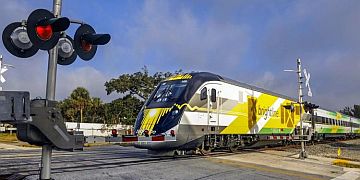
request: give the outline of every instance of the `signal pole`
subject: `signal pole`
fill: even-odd
[[[46,97],[47,100],[55,100],[56,77],[57,70],[57,66],[58,50],[57,46],[55,46],[50,50],[49,50],[48,71],[47,76]],[[52,146],[51,144],[47,144],[42,146],[41,168],[40,179],[51,179],[51,162],[52,150]],[[62,0],[53,0],[53,13],[55,17],[56,18],[60,17],[61,13],[61,10]]]
[[[0,72],[1,70],[3,65],[3,61],[2,63],[3,60],[3,57],[0,53]],[[1,84],[0,89],[1,92],[3,90],[2,86],[2,82]],[[1,72],[0,75],[2,75]]]
[[[305,149],[305,143],[303,139],[303,129],[302,112],[303,95],[302,90],[302,78],[301,61],[300,59],[297,59],[297,71],[298,75],[299,91],[299,98],[300,116],[300,127],[301,147],[301,151],[299,155],[300,160],[301,159],[305,159],[307,156]]]

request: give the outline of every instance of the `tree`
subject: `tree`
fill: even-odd
[[[106,91],[108,95],[115,92],[118,93],[125,94],[125,96],[121,98],[117,99],[106,105],[106,119],[113,123],[117,123],[120,122],[126,124],[134,124],[136,117],[142,106],[144,101],[148,98],[159,82],[171,76],[178,74],[182,72],[182,70],[175,71],[174,73],[168,72],[157,72],[152,75],[150,75],[146,66],[140,70],[142,71],[131,74],[124,74],[115,79],[111,79],[111,80],[105,83]]]
[[[87,113],[86,118],[87,116],[90,121],[88,122],[95,123],[103,123],[105,118],[104,107],[105,106],[101,100],[101,99],[97,97],[93,97],[91,100],[91,106]]]
[[[107,104],[106,105],[106,118],[108,122],[108,124],[120,124],[118,123],[124,124],[131,125],[134,123],[138,113],[138,110],[141,109],[142,104],[143,104],[139,99],[134,97],[130,95],[126,95],[126,96],[117,99]]]
[[[148,98],[150,94],[159,82],[170,76],[181,73],[183,71],[181,70],[175,71],[175,73],[165,72],[158,72],[151,76],[148,71],[147,67],[146,66],[141,69],[141,71],[133,73],[134,74],[124,74],[115,79],[111,79],[111,80],[105,83],[106,91],[108,95],[114,92],[126,94],[130,94],[131,96],[135,95],[141,99],[143,101]]]
[[[340,112],[347,115],[357,117],[355,118],[360,118],[360,105],[354,105],[354,108],[352,108],[349,106],[347,106],[343,109],[338,112]]]
[[[72,92],[69,97],[60,102],[58,106],[62,110],[62,114],[64,118],[73,122],[77,122],[79,119],[81,123],[84,122],[92,122],[99,121],[99,119],[103,119],[101,117],[101,112],[103,104],[100,99],[101,98],[91,98],[89,93],[88,90],[82,87],[79,87],[72,91]]]
[[[353,110],[354,115],[356,118],[360,118],[360,105],[354,105],[354,110],[353,108],[354,112]]]

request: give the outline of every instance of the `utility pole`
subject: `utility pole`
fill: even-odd
[[[299,88],[298,93],[300,112],[300,134],[301,140],[300,138],[301,146],[301,151],[299,155],[300,160],[301,159],[305,159],[307,156],[307,154],[305,150],[305,143],[303,138],[304,134],[303,129],[302,112],[303,97],[302,88],[302,78],[301,61],[300,59],[297,59],[297,66],[298,80]]]
[[[50,50],[49,50],[48,71],[47,76],[46,97],[47,100],[55,100],[56,77],[57,70],[57,66],[58,50],[57,46],[55,46]],[[51,163],[52,149],[52,145],[50,144],[46,144],[42,146],[41,168],[40,179],[51,179]],[[56,18],[60,17],[61,13],[61,10],[62,0],[53,0],[53,13],[55,17]]]

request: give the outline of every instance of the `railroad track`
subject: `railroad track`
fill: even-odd
[[[80,152],[56,152],[53,154],[52,167],[52,173],[54,174],[66,172],[71,172],[95,169],[123,167],[130,166],[134,166],[154,163],[156,162],[179,161],[198,158],[199,159],[222,156],[226,156],[236,154],[254,152],[261,152],[265,150],[276,150],[280,151],[285,150],[288,148],[300,148],[300,145],[295,144],[291,144],[286,146],[272,145],[250,149],[241,149],[237,152],[231,153],[227,150],[211,152],[205,156],[193,155],[188,155],[173,157],[154,157],[147,154],[146,151],[130,148],[121,149],[115,148],[107,149],[103,148],[95,149],[90,149]],[[16,156],[16,152],[12,152],[9,154],[0,154],[0,158],[2,162],[6,161],[6,163],[0,163],[0,179],[21,179],[27,176],[35,175],[39,175],[39,166],[41,153],[39,152],[30,151],[30,154],[24,154]],[[338,142],[340,141],[331,141],[319,142],[315,144],[322,144]]]
[[[154,157],[147,154],[146,151],[140,152],[104,152],[100,151],[97,153],[90,151],[84,153],[80,152],[79,154],[72,154],[68,152],[62,153],[57,153],[53,155],[52,166],[52,174],[67,172],[72,172],[96,169],[108,168],[113,168],[149,164],[157,162],[177,161],[193,159],[200,159],[219,156],[229,155],[229,153],[223,151],[210,153],[205,156],[193,155],[187,155],[172,157],[170,156]],[[40,154],[29,157],[30,156],[26,156],[19,156],[12,160],[8,160],[5,165],[4,163],[0,164],[0,179],[22,179],[26,177],[26,176],[39,175]],[[77,157],[76,162],[71,157],[75,156]],[[66,158],[62,161],[61,158]],[[94,156],[100,156],[95,158]],[[23,157],[24,159],[25,158],[25,163]]]

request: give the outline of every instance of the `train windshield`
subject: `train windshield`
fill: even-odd
[[[155,94],[149,103],[150,104],[166,103],[171,102],[175,102],[180,98],[187,86],[188,82],[188,80],[180,80],[176,81],[170,81],[162,82],[157,90]]]

